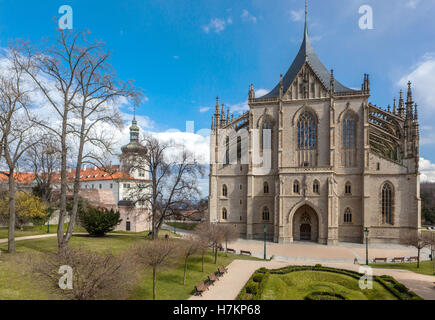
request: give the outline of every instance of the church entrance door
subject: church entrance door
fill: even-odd
[[[303,205],[297,209],[293,217],[291,226],[293,234],[293,241],[310,241],[317,242],[319,235],[319,221],[317,212],[313,208],[308,205]]]
[[[305,241],[311,241],[311,225],[309,224],[301,224],[300,231],[300,240]]]

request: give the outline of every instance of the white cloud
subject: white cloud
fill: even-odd
[[[409,0],[406,4],[407,7],[414,9],[416,8],[420,1],[421,0]]]
[[[243,21],[248,22],[257,23],[257,18],[250,13],[249,12],[248,10],[244,9],[243,10],[241,17]]]
[[[288,12],[290,16],[290,19],[295,22],[302,21],[304,20],[304,10],[292,10]]]
[[[412,67],[412,70],[398,81],[397,85],[406,89],[408,81],[412,81],[413,99],[418,104],[419,118],[421,126],[422,140],[422,144],[435,143],[435,133],[431,130],[425,130],[428,126],[432,127],[433,116],[435,109],[435,90],[432,89],[435,87],[435,53],[426,53],[416,65]]]
[[[210,31],[214,31],[215,33],[219,33],[223,31],[228,26],[226,25],[230,25],[233,23],[232,18],[231,19],[230,17],[225,20],[224,19],[214,18],[210,20],[209,24],[202,27],[205,33],[209,33]]]
[[[212,107],[200,107],[199,110],[200,113],[204,113],[209,111],[211,108]]]
[[[229,108],[231,112],[237,114],[241,114],[249,110],[249,107],[247,99],[246,101],[231,105],[229,105]],[[265,89],[259,89],[255,91],[255,95],[257,98],[260,97],[264,96],[265,94],[269,93],[269,90]]]
[[[422,158],[420,158],[420,163],[419,161],[421,176],[421,182],[435,182],[435,164],[431,163],[429,160]]]

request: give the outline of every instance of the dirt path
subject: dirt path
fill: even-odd
[[[242,260],[234,260],[228,267],[228,272],[207,291],[201,296],[192,296],[188,300],[234,300],[254,272],[258,269],[264,267],[271,269],[281,268],[290,265],[314,265],[314,263],[292,262],[280,260],[273,260],[269,262]],[[374,275],[389,275],[405,285],[411,290],[426,300],[435,300],[435,289],[434,285],[435,277],[431,276],[423,275],[403,270],[377,269],[373,269]],[[323,265],[328,267],[348,269],[354,271],[359,271],[359,266],[357,265],[342,263],[324,263]]]

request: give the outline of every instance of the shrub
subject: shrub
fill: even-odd
[[[264,276],[262,275],[264,274],[258,273],[253,276],[253,281],[257,283],[261,282],[262,281]]]
[[[246,285],[246,291],[247,293],[255,295],[256,294],[258,289],[258,285],[255,282],[251,281]]]
[[[320,268],[323,266],[321,264],[317,264],[316,263],[315,268]]]
[[[98,208],[88,207],[86,211],[80,211],[80,220],[81,224],[91,236],[99,237],[103,236],[107,233],[113,231],[118,224],[122,221],[120,218],[120,213],[112,209],[108,210],[104,208]]]
[[[402,293],[408,293],[408,291],[409,291],[407,287],[400,283],[395,283],[394,286],[394,288],[398,291]]]
[[[24,192],[16,192],[16,205],[15,209],[16,219],[16,228],[22,228],[26,223],[31,222],[37,222],[46,219],[47,215],[47,208],[45,204],[40,200],[40,198],[28,193]],[[9,211],[9,198],[10,197],[6,196],[0,199],[0,216],[0,220],[8,221]]]
[[[72,248],[68,247],[60,253],[44,253],[46,254],[32,253],[28,254],[25,258],[26,265],[32,273],[40,277],[42,281],[46,283],[49,290],[60,295],[67,299],[76,300],[115,299],[127,299],[137,284],[141,269],[135,264],[134,253],[130,250],[116,256],[110,253],[106,254],[85,250],[81,248]],[[62,275],[59,271],[61,266],[67,266],[71,267],[72,275],[72,288],[63,290],[59,287],[60,279]]]
[[[305,299],[303,300],[346,300],[346,298],[345,297],[341,295],[336,293],[322,292],[312,292],[303,298]]]

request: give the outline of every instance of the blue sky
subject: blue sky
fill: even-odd
[[[136,84],[145,90],[147,99],[137,113],[143,117],[142,127],[159,132],[172,128],[184,130],[186,120],[195,120],[195,130],[209,128],[216,95],[234,111],[240,111],[246,104],[249,83],[253,83],[256,90],[271,90],[278,82],[280,73],[284,74],[298,51],[303,33],[304,0],[259,0],[241,1],[213,0],[189,1],[185,0],[69,1],[44,0],[40,1],[0,0],[0,46],[5,46],[10,39],[23,38],[35,41],[55,34],[54,17],[59,17],[58,8],[65,3],[73,8],[74,30],[89,29],[93,37],[104,40],[113,54],[113,64],[122,79],[136,79]],[[342,83],[350,87],[360,88],[364,73],[370,73],[372,93],[371,102],[383,107],[392,102],[401,87],[405,90],[407,78],[415,82],[415,99],[421,108],[423,142],[420,155],[428,161],[427,166],[435,173],[435,129],[434,124],[435,92],[435,52],[435,0],[310,0],[309,5],[309,33],[317,53],[328,69],[333,68],[336,76]],[[360,5],[372,5],[374,16],[374,30],[361,30],[358,25]]]

